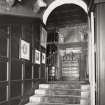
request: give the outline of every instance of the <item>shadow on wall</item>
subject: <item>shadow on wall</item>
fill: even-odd
[[[37,90],[39,87],[39,85],[40,81],[38,80],[36,81],[35,82],[32,88],[28,89],[27,90],[25,94],[22,98],[19,104],[17,105],[24,105],[29,102],[29,97],[33,95],[36,88]]]

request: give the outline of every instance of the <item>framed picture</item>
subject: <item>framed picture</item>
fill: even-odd
[[[42,26],[41,31],[41,42],[40,42],[42,47],[46,48],[47,38],[47,32]]]
[[[35,62],[36,64],[40,64],[40,51],[36,50],[35,51]]]
[[[20,40],[20,58],[28,60],[30,60],[30,43],[26,41],[22,40]]]
[[[44,53],[42,53],[42,63],[45,64],[46,60],[46,54]]]

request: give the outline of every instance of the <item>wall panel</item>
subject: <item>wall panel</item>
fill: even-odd
[[[11,87],[10,85],[11,89],[10,91],[11,93],[11,98],[21,96],[21,82],[17,81],[18,82],[13,81],[12,83],[11,81]]]
[[[19,105],[21,99],[17,98],[18,99],[11,100],[10,105]]]
[[[0,62],[0,81],[6,81],[7,79],[7,62]]]
[[[20,102],[27,96],[27,97],[32,94],[33,91],[32,90],[33,86],[35,89],[36,85],[36,82],[38,82],[34,80],[39,80],[40,70],[40,63],[39,65],[35,64],[34,59],[35,49],[38,49],[40,52],[40,23],[39,19],[34,19],[34,20],[31,18],[15,17],[13,18],[12,16],[7,19],[4,15],[3,17],[5,17],[3,21],[0,21],[1,25],[0,23],[0,105],[19,105]],[[23,40],[29,43],[30,45],[30,60],[20,58],[20,40]],[[6,22],[5,20],[6,18]],[[35,83],[35,87],[34,85]],[[21,20],[22,19],[24,20]]]
[[[22,80],[22,63],[18,61],[14,60],[12,60],[11,65],[11,80]]]
[[[105,103],[105,98],[104,100],[105,94],[105,4],[103,3],[104,4],[100,4],[96,5],[95,14],[96,12],[96,28],[95,26],[96,32],[96,40],[97,38],[96,43],[97,48],[96,53],[96,79],[97,83],[96,81],[97,85],[96,83],[97,86],[96,91],[97,105],[104,105]]]
[[[32,79],[32,64],[30,63],[25,63],[25,77],[24,75],[25,79]]]
[[[6,101],[7,97],[7,87],[5,86],[1,87],[0,88],[0,101]]]

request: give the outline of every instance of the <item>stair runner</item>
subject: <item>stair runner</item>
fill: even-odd
[[[36,89],[35,91],[35,95],[31,96],[29,99],[29,103],[25,104],[26,105],[90,105],[89,102],[89,84],[82,84],[79,82],[68,82],[64,81],[66,82],[59,82],[44,84],[39,84],[39,89]]]

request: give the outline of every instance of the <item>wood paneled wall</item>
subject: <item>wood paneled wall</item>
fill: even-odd
[[[27,18],[8,16],[0,16],[0,105],[22,105],[18,103],[24,103],[24,101],[27,101],[27,95],[28,96],[32,94],[33,92],[32,88],[37,88],[38,84],[37,84],[37,81],[43,77],[44,79],[44,74],[42,73],[41,69],[42,67],[44,72],[45,68],[40,66],[42,65],[40,64],[35,64],[33,59],[35,55],[35,51],[36,49],[40,51],[45,51],[44,47],[43,50],[42,49],[40,45],[40,25],[41,23],[39,19]],[[30,60],[28,60],[20,59],[19,57],[20,41],[21,39],[27,41],[29,44],[30,42]],[[23,100],[21,100],[22,98]],[[25,98],[26,100],[24,100]]]

